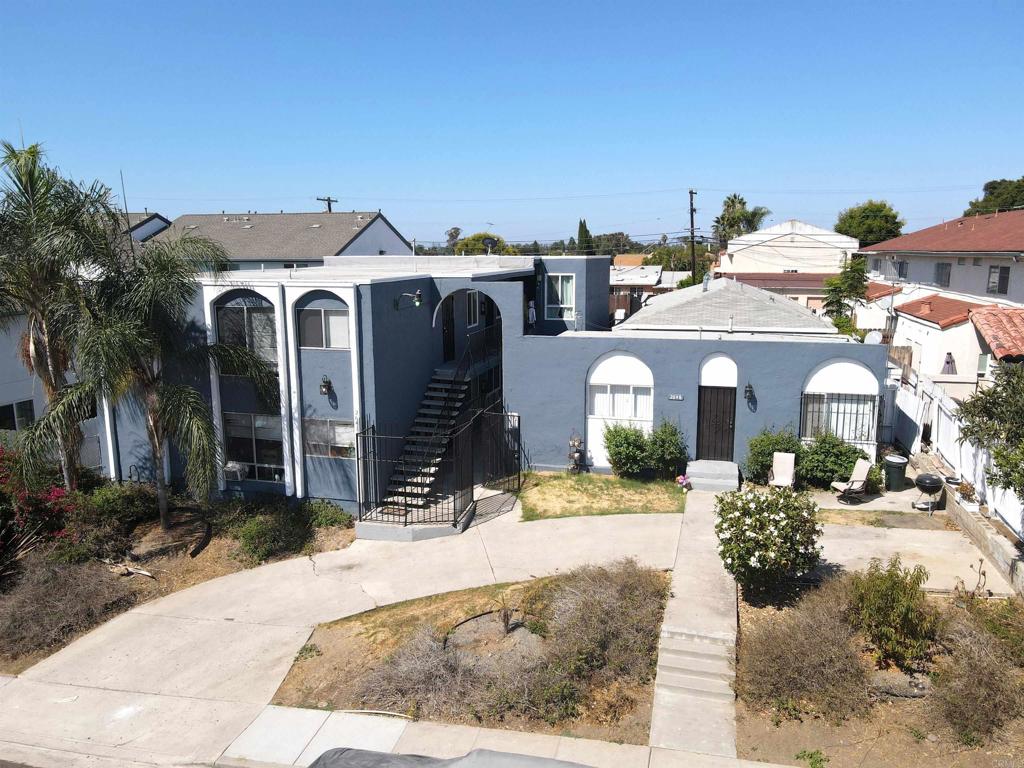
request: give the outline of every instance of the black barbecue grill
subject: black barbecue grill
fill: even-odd
[[[944,482],[940,476],[928,473],[918,474],[915,480],[915,485],[921,494],[918,500],[913,506],[918,509],[926,510],[931,514],[933,513],[937,499],[943,488]],[[930,497],[925,501],[920,501],[925,496]]]

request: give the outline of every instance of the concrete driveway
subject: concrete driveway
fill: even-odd
[[[581,565],[631,557],[654,568],[669,569],[674,563],[682,516],[677,514],[605,516],[519,523],[516,511],[453,537],[415,543],[356,541],[346,550],[286,561],[222,577],[144,605],[109,622],[14,679],[0,678],[0,752],[5,758],[45,765],[117,766],[129,761],[153,764],[212,762],[257,716],[272,697],[315,624],[356,613],[381,605],[436,593],[551,574]]]
[[[822,541],[825,560],[849,570],[865,569],[873,557],[885,561],[894,554],[899,553],[905,565],[923,564],[929,573],[926,589],[944,591],[954,589],[958,576],[968,588],[973,588],[977,582],[977,568],[982,555],[966,535],[959,531],[911,529],[907,528],[879,528],[870,526],[826,524]],[[986,574],[986,587],[999,595],[1009,595],[1014,592],[995,567],[985,560],[983,564]]]

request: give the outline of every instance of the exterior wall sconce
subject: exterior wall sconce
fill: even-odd
[[[749,402],[755,399],[755,393],[751,383],[748,382],[744,389],[744,396],[745,400]]]
[[[319,389],[321,395],[326,396],[333,392],[333,385],[331,381],[326,374],[322,378]]]
[[[396,310],[401,309],[401,301],[403,298],[407,298],[411,299],[412,306],[415,308],[422,306],[423,302],[422,290],[417,289],[414,293],[403,293],[394,299],[394,306]]]

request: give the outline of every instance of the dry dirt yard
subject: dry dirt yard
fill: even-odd
[[[367,698],[366,690],[383,666],[396,664],[398,653],[424,642],[424,631],[445,638],[446,646],[459,655],[458,665],[470,677],[498,680],[511,669],[523,680],[548,657],[553,634],[544,617],[558,576],[513,584],[494,585],[438,595],[383,607],[317,627],[274,697],[273,704],[322,709],[385,709],[434,720],[640,744],[648,743],[653,695],[653,672],[664,599],[654,607],[657,617],[651,628],[648,675],[608,679],[598,675],[581,698],[575,715],[552,720],[504,709],[498,711],[465,703],[480,693],[481,684],[465,687],[459,696],[443,695],[419,705],[385,706]],[[668,574],[647,571],[646,576],[662,596],[667,596]],[[512,609],[513,630],[506,632],[501,609]]]
[[[647,481],[633,480],[592,473],[571,474],[564,472],[538,472],[527,475],[520,498],[524,521],[571,516],[593,515],[657,513],[682,513],[685,507],[686,494],[671,481]]]
[[[204,549],[193,558],[186,549],[153,557],[131,565],[152,574],[152,578],[126,571],[122,565],[110,566],[97,562],[90,563],[88,570],[83,570],[83,577],[108,581],[118,588],[123,587],[127,599],[120,600],[104,614],[102,621],[107,621],[124,611],[141,604],[213,579],[252,567],[241,551],[237,540],[224,534],[213,537]],[[46,648],[15,655],[0,648],[0,674],[16,675],[59,650],[92,629],[95,625],[70,633],[59,642]],[[315,530],[309,551],[314,553],[347,548],[355,538],[354,528],[330,527]],[[141,538],[157,523],[141,525],[137,535]]]
[[[1024,768],[1024,718],[1018,718],[978,745],[965,746],[953,731],[930,710],[926,699],[879,695],[876,689],[867,715],[851,717],[841,722],[833,722],[823,717],[803,714],[796,718],[783,717],[774,712],[758,711],[737,700],[737,751],[740,758],[789,765],[808,766],[807,758],[797,760],[796,755],[819,752],[828,759],[827,768]],[[740,599],[740,654],[743,634],[760,621],[768,620],[791,608],[760,604],[754,605]],[[897,670],[874,671],[872,682],[899,690],[907,679]],[[932,596],[928,598],[941,606],[947,603],[949,598]],[[870,657],[864,652],[863,661],[873,667]]]

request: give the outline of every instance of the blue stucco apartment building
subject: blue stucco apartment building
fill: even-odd
[[[724,280],[659,296],[619,327],[609,328],[609,257],[415,256],[408,254],[339,254],[323,256],[322,266],[234,271],[204,278],[192,314],[211,339],[247,345],[278,368],[280,405],[272,409],[261,403],[248,381],[206,370],[186,373],[209,398],[224,456],[218,484],[222,491],[327,498],[370,516],[376,509],[405,506],[394,522],[423,521],[407,509],[453,493],[439,478],[467,413],[490,411],[505,432],[514,419],[515,440],[530,467],[564,469],[571,436],[582,438],[587,462],[596,471],[608,470],[601,434],[607,422],[629,422],[647,429],[668,420],[682,429],[690,457],[743,462],[748,439],[764,427],[790,427],[807,435],[826,427],[873,452],[886,362],[885,347],[854,342],[794,302]],[[113,478],[147,478],[145,433],[129,409],[104,404],[98,416],[102,466]],[[473,462],[507,437],[488,443],[486,424],[460,445],[458,462]],[[180,460],[169,458],[171,477],[182,477]],[[452,463],[453,470],[477,482],[481,477]],[[263,232],[262,252],[273,247],[273,233]],[[279,261],[289,263],[299,255],[282,251]]]

